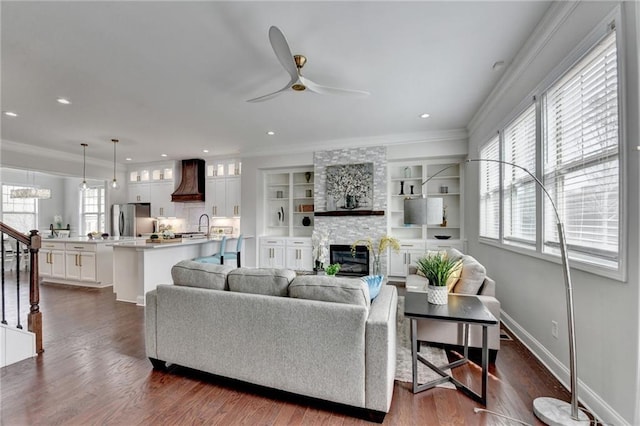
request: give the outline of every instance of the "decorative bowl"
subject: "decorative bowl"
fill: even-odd
[[[438,239],[444,240],[449,239],[452,237],[449,235],[434,235],[435,238]]]

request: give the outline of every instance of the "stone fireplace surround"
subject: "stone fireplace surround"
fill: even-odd
[[[386,215],[358,216],[314,216],[314,229],[320,231],[326,231],[329,236],[329,244],[339,244],[350,245],[358,240],[370,238],[376,243],[387,232],[387,156],[386,147],[364,147],[359,148],[318,151],[314,153],[314,175],[315,183],[314,187],[315,207],[316,212],[326,212],[326,166],[372,162],[374,166],[373,191],[373,204],[372,209],[384,211]],[[387,271],[387,256],[381,256],[381,271]],[[369,271],[371,275],[372,262],[369,262],[371,266]]]

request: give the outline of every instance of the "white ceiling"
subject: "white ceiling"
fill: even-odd
[[[1,2],[1,111],[16,111],[18,118],[2,116],[2,139],[75,154],[82,153],[81,142],[88,142],[87,157],[112,160],[111,138],[119,138],[118,163],[130,156],[134,162],[159,161],[161,152],[174,159],[219,155],[249,155],[315,150],[352,143],[365,144],[370,140],[392,143],[458,129],[464,129],[505,70],[492,71],[495,61],[511,62],[544,14],[550,2],[131,2]],[[371,91],[370,97],[357,98],[288,92],[265,103],[248,103],[244,101],[280,89],[289,79],[271,49],[267,34],[270,25],[278,26],[287,38],[293,53],[305,54],[309,58],[302,74],[320,84]],[[58,97],[68,97],[73,103],[67,106],[56,103]],[[417,118],[424,111],[432,115],[429,119]],[[268,129],[276,132],[276,136],[266,136]]]

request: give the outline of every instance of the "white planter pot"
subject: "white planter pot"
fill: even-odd
[[[428,291],[427,298],[429,303],[440,305],[448,304],[448,290],[447,286],[438,286],[428,285]]]

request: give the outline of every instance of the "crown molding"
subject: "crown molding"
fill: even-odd
[[[480,125],[486,118],[490,111],[492,111],[503,96],[523,74],[578,5],[577,1],[553,2],[532,34],[518,53],[506,71],[478,110],[474,115],[467,126],[468,134],[473,135]]]
[[[348,148],[355,148],[377,146],[388,146],[415,143],[429,143],[434,142],[467,140],[468,136],[466,129],[454,129],[450,130],[386,135],[367,137],[337,139],[319,142],[313,147],[292,144],[266,148],[262,150],[254,150],[240,153],[240,157],[253,157],[277,155],[298,154],[328,150]]]
[[[64,152],[43,147],[16,142],[3,139],[0,144],[0,148],[3,156],[8,152],[13,153],[33,156],[39,158],[46,158],[50,160],[71,161],[77,162],[81,164],[83,160],[83,155],[79,154]],[[113,162],[97,159],[87,156],[87,163],[96,166],[109,167],[113,167]]]

